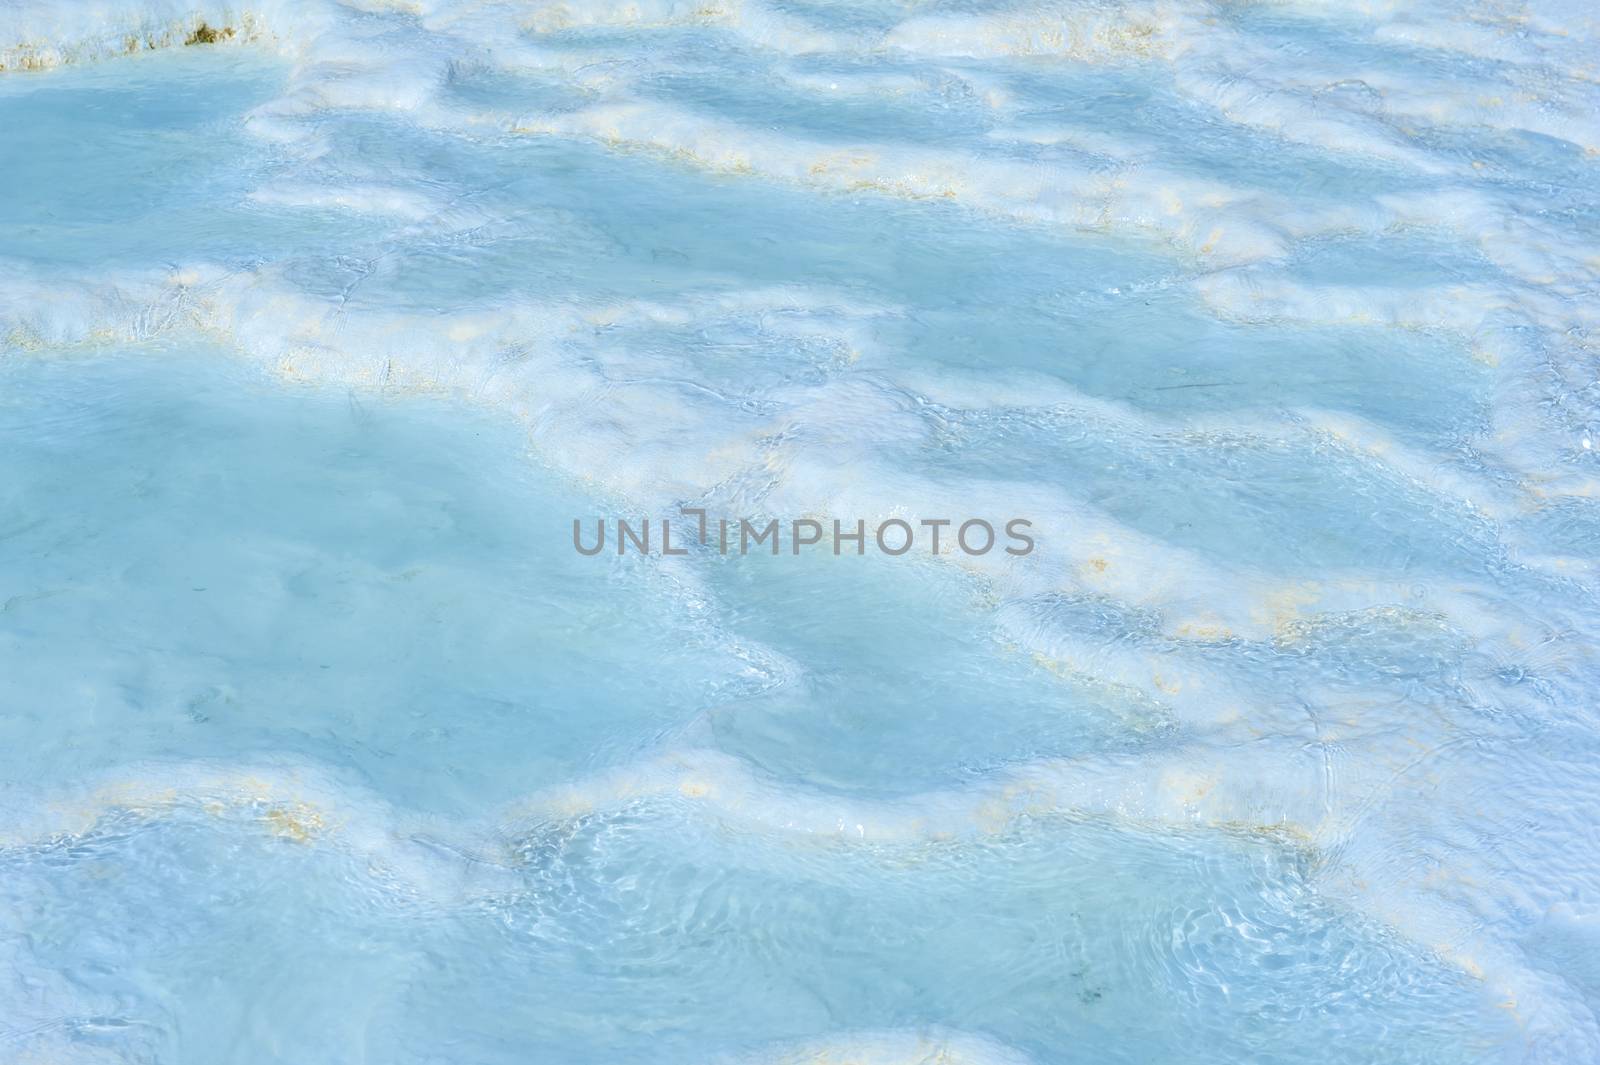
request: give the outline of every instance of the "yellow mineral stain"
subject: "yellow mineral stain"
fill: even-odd
[[[1056,676],[1065,679],[1073,676],[1076,672],[1069,663],[1050,657],[1035,651],[1032,656],[1034,663]]]
[[[1301,584],[1285,586],[1267,595],[1260,606],[1252,611],[1252,617],[1257,623],[1271,628],[1281,641],[1294,642],[1303,635],[1296,624],[1301,618],[1303,608],[1317,602],[1321,594],[1321,586],[1315,582],[1306,582]]]
[[[213,44],[223,40],[232,39],[236,32],[232,27],[213,28],[203,21],[188,35],[184,42],[185,47],[201,44]]]
[[[1183,622],[1176,627],[1174,634],[1180,638],[1206,642],[1219,642],[1233,638],[1236,633],[1218,619],[1196,619]]]
[[[1264,823],[1235,820],[1223,820],[1210,823],[1212,827],[1238,835],[1247,835],[1301,848],[1309,847],[1314,844],[1314,834],[1306,828],[1293,822]]]
[[[274,835],[300,843],[310,842],[324,831],[326,825],[321,813],[304,803],[289,807],[277,807],[266,812],[264,819]]]
[[[1109,561],[1102,557],[1092,557],[1079,562],[1076,567],[1076,573],[1079,580],[1085,583],[1093,585],[1104,585],[1110,566]]]
[[[1180,770],[1171,770],[1162,777],[1161,784],[1163,791],[1187,805],[1205,798],[1215,787],[1215,780],[1196,773]]]

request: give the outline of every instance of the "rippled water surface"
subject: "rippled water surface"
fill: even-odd
[[[18,1],[0,8],[0,1061],[184,1063],[1327,1063],[1585,1063],[1600,1060],[1599,572],[1600,30],[1586,5],[1044,2],[271,0],[249,8],[200,0]],[[736,518],[1031,520],[1032,553],[932,553],[578,554],[572,519],[675,517],[685,505]]]

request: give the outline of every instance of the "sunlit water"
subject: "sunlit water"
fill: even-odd
[[[1600,254],[1600,41],[1583,5],[1440,6],[1377,14],[1311,4],[625,3],[277,2],[250,9],[132,0],[89,7],[24,0],[0,14],[0,1062],[323,1063],[1589,1063],[1600,1055],[1600,744],[1595,582],[1600,558],[1600,364],[1593,346]],[[685,504],[732,517],[1031,519],[1032,554],[579,555],[571,521],[672,516]]]

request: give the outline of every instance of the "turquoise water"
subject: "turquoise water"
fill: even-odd
[[[9,361],[0,424],[8,456],[4,680],[7,808],[57,824],[3,850],[11,1041],[17,1051],[158,1060],[698,1060],[775,1040],[824,1039],[841,1030],[960,1027],[1046,1058],[1072,1044],[1120,1061],[1185,1056],[1303,1060],[1337,1037],[1357,1062],[1378,1038],[1419,1062],[1484,1056],[1515,1033],[1474,1021],[1482,990],[1386,929],[1317,897],[1313,856],[1294,838],[1227,828],[1176,834],[1059,813],[983,818],[974,838],[860,841],[758,831],[696,801],[717,779],[558,819],[518,812],[516,797],[698,740],[781,781],[893,792],[992,771],[1006,761],[1170,743],[1171,726],[1022,661],[991,637],[966,581],[845,558],[784,570],[785,558],[726,562],[707,581],[719,609],[693,609],[651,575],[583,559],[547,529],[580,503],[568,487],[531,467],[506,424],[435,400],[373,401],[314,386],[285,389],[213,349],[156,347]]]
[[[1582,1063],[1600,1058],[1600,730],[1596,726],[1600,466],[1592,327],[1599,247],[1593,31],[1577,6],[1341,12],[1310,6],[887,3],[363,4],[290,0],[251,10],[123,0],[87,12],[26,0],[0,14],[0,1062],[292,1063]],[[736,519],[1030,519],[1032,553],[578,554],[572,521],[683,519],[684,505]],[[233,36],[186,48],[198,19]]]

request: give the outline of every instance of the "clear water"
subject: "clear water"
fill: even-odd
[[[1264,7],[860,2],[361,4],[284,0],[251,11],[128,0],[88,8],[23,0],[0,15],[0,1061],[204,1063],[816,1062],[1583,1063],[1600,1059],[1600,729],[1596,725],[1600,462],[1595,348],[1597,39],[1581,5],[1422,6],[1402,14]],[[1038,550],[1005,556],[579,556],[571,520],[674,515],[686,503],[731,516],[1032,519]],[[234,36],[184,47],[199,17]]]

